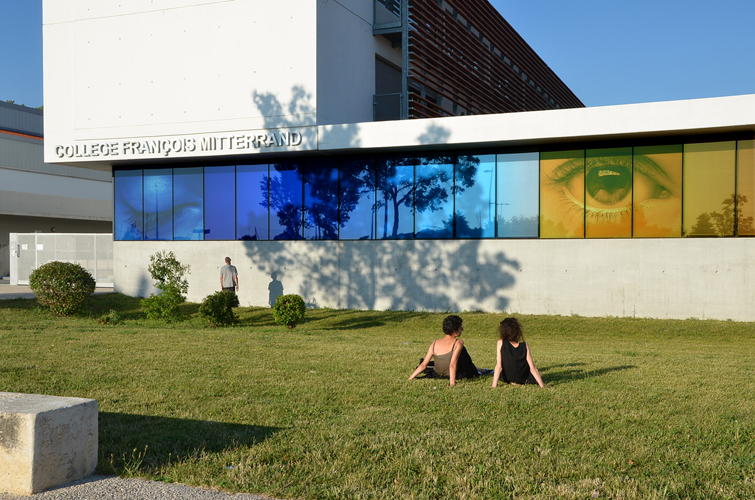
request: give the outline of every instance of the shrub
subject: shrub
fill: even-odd
[[[273,315],[276,323],[287,326],[287,328],[291,329],[295,328],[296,324],[303,319],[305,312],[305,303],[301,296],[293,294],[287,295],[280,295],[277,299],[273,308]]]
[[[199,315],[207,321],[211,326],[229,326],[235,323],[239,319],[231,308],[239,306],[239,300],[236,294],[230,291],[219,291],[206,297],[199,307]]]
[[[94,291],[96,283],[91,274],[78,264],[55,261],[43,265],[33,271],[29,278],[30,287],[35,294],[40,305],[48,308],[56,314],[63,316],[73,315],[84,311],[87,300]]]
[[[157,295],[151,294],[149,298],[142,299],[141,304],[149,319],[162,319],[168,322],[181,320],[181,314],[178,306],[186,300],[185,295],[188,291],[188,282],[184,275],[190,273],[190,266],[181,264],[175,257],[172,251],[160,251],[150,256],[150,263],[148,270],[155,281],[154,286],[161,292]]]
[[[111,308],[108,313],[102,315],[95,319],[96,323],[103,324],[116,325],[121,323],[123,319],[119,312]]]

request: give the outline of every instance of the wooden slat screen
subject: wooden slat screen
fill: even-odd
[[[409,6],[409,118],[419,118],[471,114],[480,114],[580,107],[585,106],[486,0],[411,0]]]

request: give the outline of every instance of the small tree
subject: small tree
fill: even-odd
[[[150,256],[150,263],[147,270],[155,281],[154,286],[161,292],[157,295],[151,294],[149,298],[143,299],[141,305],[149,319],[163,319],[168,322],[181,320],[181,314],[178,306],[186,300],[185,295],[188,291],[188,281],[184,275],[190,273],[190,266],[181,264],[175,257],[172,251],[160,251]]]
[[[37,297],[39,304],[50,309],[53,313],[63,316],[73,315],[84,311],[86,302],[95,289],[96,282],[90,273],[78,264],[55,261],[43,265],[33,271],[29,277],[30,287]]]
[[[285,326],[290,329],[294,329],[298,322],[302,320],[305,314],[305,303],[301,296],[293,294],[287,295],[280,295],[277,299],[273,308],[273,314],[275,322]]]
[[[219,291],[206,297],[203,301],[199,308],[199,315],[203,318],[212,326],[229,326],[237,322],[238,318],[231,308],[239,306],[239,301],[237,295],[231,291]]]

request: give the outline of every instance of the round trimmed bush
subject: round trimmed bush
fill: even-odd
[[[87,300],[95,290],[96,282],[90,273],[78,264],[55,261],[43,265],[33,271],[29,278],[30,287],[35,294],[40,305],[49,308],[53,313],[63,316],[73,315],[84,311]]]
[[[219,291],[206,297],[199,307],[199,315],[207,321],[211,326],[229,326],[235,323],[239,319],[231,308],[239,306],[239,300],[237,295],[230,291]]]
[[[305,303],[301,296],[293,294],[287,295],[280,295],[277,299],[273,308],[273,314],[275,322],[285,326],[290,329],[294,329],[298,322],[302,320],[305,314]]]

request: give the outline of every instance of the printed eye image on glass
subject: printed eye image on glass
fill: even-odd
[[[751,140],[517,153],[473,152],[415,155],[333,156],[255,164],[114,170],[115,240],[304,240],[575,238],[646,238],[755,236],[755,141]]]

